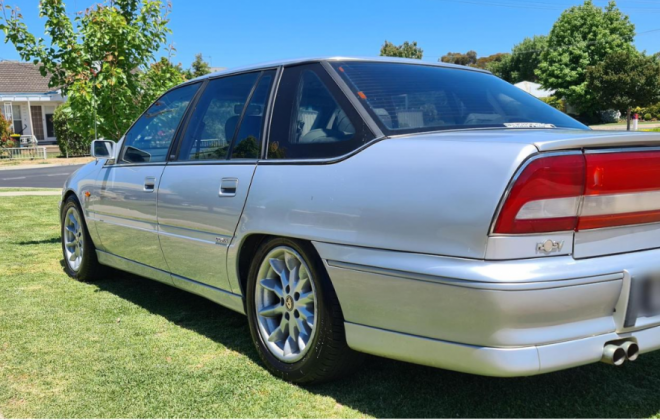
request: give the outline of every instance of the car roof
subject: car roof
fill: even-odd
[[[302,58],[274,61],[227,69],[209,74],[189,81],[190,82],[202,80],[219,76],[267,68],[325,61],[353,61],[372,62],[395,63],[419,65],[468,70],[490,74],[489,71],[477,68],[441,62],[428,62],[415,59],[411,59],[391,57],[352,57],[332,56],[330,57]]]

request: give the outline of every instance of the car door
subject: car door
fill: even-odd
[[[175,160],[167,165],[162,176],[158,194],[158,220],[161,244],[166,261],[173,276],[174,283],[192,281],[203,283],[224,290],[231,290],[227,279],[226,260],[226,249],[234,235],[248,192],[260,153],[265,120],[264,116],[275,76],[275,69],[223,77],[210,80],[195,105],[180,142]]]
[[[101,250],[120,257],[166,271],[168,270],[159,242],[157,227],[157,189],[171,146],[188,107],[200,85],[196,83],[171,90],[156,101],[134,124],[125,135],[118,158],[115,162],[106,163],[99,173],[89,204],[90,213],[96,222],[96,228],[101,241]]]

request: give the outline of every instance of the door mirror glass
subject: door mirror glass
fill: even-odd
[[[98,159],[113,159],[114,157],[115,144],[113,141],[105,140],[93,140],[91,147],[91,155]]]

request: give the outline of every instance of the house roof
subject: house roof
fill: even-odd
[[[57,90],[48,86],[50,78],[42,76],[39,70],[39,66],[31,63],[12,61],[0,61],[0,93],[42,93],[53,92]]]

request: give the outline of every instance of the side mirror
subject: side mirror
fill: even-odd
[[[114,159],[115,144],[113,141],[105,140],[94,140],[91,145],[91,155],[98,159]]]

